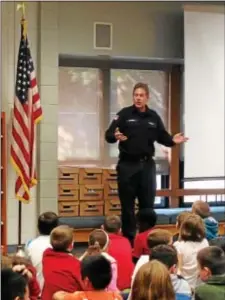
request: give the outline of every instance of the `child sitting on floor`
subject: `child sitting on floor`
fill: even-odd
[[[80,271],[80,261],[71,254],[71,250],[73,249],[73,233],[72,229],[67,226],[57,226],[51,233],[50,238],[51,246],[53,247],[46,250],[43,255],[43,265],[44,285],[41,300],[48,300],[52,299],[54,293],[60,290],[67,292],[83,291],[83,288]]]
[[[112,272],[110,262],[104,256],[100,255],[93,256],[88,256],[83,259],[81,263],[81,273],[85,288],[85,292],[66,293],[62,292],[58,292],[53,296],[53,300],[90,300],[88,299],[95,300],[122,300],[121,296],[116,292],[111,292],[106,290],[111,281],[112,277]]]
[[[218,235],[218,223],[211,215],[210,211],[210,207],[208,203],[201,200],[197,200],[199,201],[195,201],[192,206],[192,212],[200,216],[204,222],[206,234],[206,239],[209,240],[216,238]]]
[[[121,234],[121,222],[120,217],[116,216],[109,216],[105,218],[103,228],[108,234],[110,242],[108,249],[108,254],[114,258],[117,262],[118,268],[118,277],[117,284],[118,288],[122,291],[131,287],[131,277],[134,269],[134,265],[132,261],[132,249],[130,243],[127,238],[123,237]]]
[[[103,230],[101,229],[97,229],[93,231],[92,231],[90,235],[89,236],[89,243],[88,241],[89,246],[87,250],[80,258],[81,262],[85,257],[89,256],[96,255],[100,254],[110,261],[111,265],[112,273],[112,278],[108,287],[107,288],[108,291],[118,291],[117,284],[118,272],[117,261],[113,257],[108,254],[109,244],[110,242],[108,234]]]
[[[205,237],[205,229],[204,224],[202,220],[198,215],[192,214],[185,219],[181,226],[180,230],[179,241],[175,242],[174,245],[178,252],[178,258],[179,262],[178,267],[179,272],[178,274],[184,277],[188,282],[190,286],[194,289],[194,288],[201,283],[198,279],[198,274],[197,255],[198,251],[209,246],[208,242]]]
[[[133,258],[135,264],[138,260],[140,256],[145,254],[149,255],[149,249],[147,243],[147,238],[149,234],[156,224],[157,220],[157,216],[154,210],[152,209],[142,209],[144,210],[140,210],[137,214],[137,224],[139,231],[139,232],[136,236],[134,241]]]
[[[178,234],[177,232],[173,237],[173,242],[174,242],[178,241],[179,237],[179,231],[181,226],[183,222],[187,216],[191,215],[191,212],[187,211],[184,211],[182,212],[177,216],[176,221],[176,229],[178,230]]]
[[[213,246],[200,250],[197,256],[198,263],[200,271],[200,277],[204,284],[196,288],[195,293],[195,299],[198,300],[213,300],[211,299],[220,300],[225,300],[225,255],[222,249],[218,248],[220,247]]]
[[[149,234],[147,238],[147,245],[149,250],[150,256],[151,254],[151,249],[159,245],[168,245],[172,244],[172,235],[169,231],[162,229],[153,229]],[[147,254],[143,255],[142,254],[135,266],[134,273],[133,271],[132,278],[132,283],[134,279],[136,274],[142,265],[148,262],[149,260],[149,255]]]

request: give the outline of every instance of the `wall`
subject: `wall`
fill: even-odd
[[[26,2],[26,13],[28,21],[28,32],[32,54],[35,64],[44,116],[43,120],[38,128],[38,145],[37,154],[39,183],[32,193],[33,197],[30,205],[23,205],[22,240],[23,242],[36,234],[36,220],[39,213],[48,210],[57,211],[57,130],[58,86],[58,53],[93,55],[105,54],[114,56],[183,57],[182,21],[181,8],[180,4],[166,3],[125,3],[113,2],[109,3],[55,2]],[[8,135],[10,139],[10,116],[13,104],[16,62],[20,35],[20,13],[16,11],[16,2],[2,2],[1,6],[2,28],[2,64],[1,68],[2,88],[1,92],[2,102],[2,108],[7,114]],[[8,199],[7,206],[8,228],[8,244],[17,244],[18,215],[18,203],[15,199],[14,194],[15,173],[9,162],[8,167]],[[93,21],[113,22],[114,30],[113,49],[110,53],[93,50]]]
[[[179,58],[183,57],[183,23],[181,11],[181,4],[177,3],[159,3],[143,2],[139,3],[131,2],[127,3],[117,2],[97,2],[93,3],[81,2],[68,2],[66,4],[59,2],[59,49],[60,53],[91,55],[131,56],[154,57],[168,57]],[[101,51],[93,49],[93,26],[94,22],[108,22],[113,24],[113,51]]]

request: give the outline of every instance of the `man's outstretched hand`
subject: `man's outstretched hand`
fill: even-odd
[[[178,133],[174,135],[173,138],[173,142],[176,144],[181,144],[186,142],[190,139],[189,138],[184,136],[183,133]]]

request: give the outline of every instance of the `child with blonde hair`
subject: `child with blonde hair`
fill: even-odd
[[[156,260],[152,260],[152,261],[145,264],[140,268],[135,277],[131,292],[130,300],[175,300],[175,294],[168,269],[160,262]]]
[[[43,255],[43,265],[44,285],[41,300],[48,300],[52,299],[54,293],[61,290],[68,292],[82,291],[83,287],[80,270],[80,261],[71,254],[71,251],[73,247],[73,230],[67,226],[57,226],[51,233],[50,238],[50,242],[52,247],[46,250]]]

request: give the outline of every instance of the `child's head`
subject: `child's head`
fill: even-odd
[[[56,227],[58,226],[58,216],[53,212],[45,212],[40,215],[38,219],[38,229],[40,234],[43,235],[50,235],[51,231]]]
[[[63,252],[72,250],[73,246],[73,230],[68,226],[62,225],[53,229],[50,235],[50,242],[52,246],[52,247],[55,251],[59,251]]]
[[[132,288],[131,295],[131,300],[139,300],[143,299],[154,300],[154,299],[161,300],[167,299],[168,300],[175,300],[175,295],[170,276],[168,269],[160,262],[156,260],[152,260],[141,267],[136,274]]]
[[[185,218],[185,219],[181,226],[179,234],[179,240],[183,241],[202,242],[202,241],[205,237],[205,229],[203,221],[199,215],[192,214]]]
[[[157,260],[164,264],[169,270],[170,273],[172,274],[176,273],[176,269],[178,261],[178,255],[176,250],[174,246],[170,245],[158,245],[151,250],[150,261],[153,260]]]
[[[26,278],[19,273],[15,272],[11,269],[5,269],[1,270],[1,298],[5,300],[28,300],[29,298],[28,287],[28,283]]]
[[[121,220],[119,216],[107,216],[104,221],[103,229],[107,232],[110,233],[114,233],[118,234],[120,232],[121,228]]]
[[[97,253],[100,252],[107,252],[109,244],[109,239],[108,235],[104,230],[100,229],[95,229],[97,230],[92,231],[89,236],[89,250],[93,249],[93,251]],[[97,250],[98,246],[100,251]]]
[[[157,215],[153,209],[147,208],[149,209],[143,209],[138,212],[136,216],[137,220],[137,224],[139,229],[139,232],[143,232],[152,228],[156,225],[157,219]]]
[[[200,200],[198,200],[194,202],[192,206],[192,213],[199,215],[202,219],[206,218],[210,216],[210,207],[208,203],[204,201]]]
[[[197,257],[200,273],[200,277],[202,281],[206,281],[210,276],[215,275],[220,275],[225,274],[225,255],[222,249],[218,247],[214,246],[209,246],[199,251]]]
[[[216,246],[222,249],[224,252],[225,254],[225,237],[217,237],[217,238],[210,240],[209,243],[210,246]]]
[[[181,226],[186,217],[187,217],[192,214],[190,213],[192,212],[186,211],[184,211],[178,215],[176,219],[176,225],[177,229],[180,229]]]
[[[159,245],[167,245],[172,244],[172,235],[168,230],[160,229],[154,229],[148,234],[147,243],[149,249],[151,249]]]
[[[2,255],[1,258],[1,269],[3,269],[12,268],[13,264],[12,261],[12,257],[6,256],[7,255]]]
[[[110,262],[102,255],[98,255],[94,256],[88,256],[83,259],[81,263],[81,272],[82,278],[87,289],[102,290],[104,290],[110,284],[112,277],[112,272]]]

